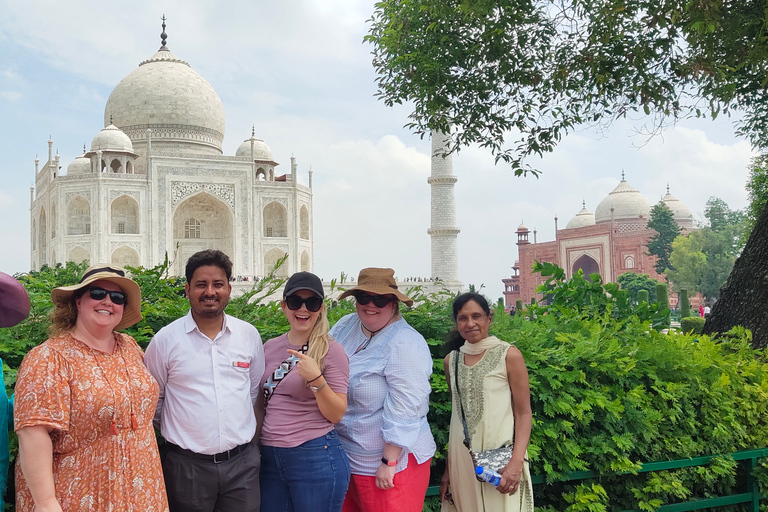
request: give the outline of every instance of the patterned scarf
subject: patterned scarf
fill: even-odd
[[[263,390],[265,402],[265,407],[273,394],[277,386],[288,374],[301,359],[292,354],[288,358],[281,362],[279,366],[274,371],[267,379],[263,386]],[[297,351],[303,354],[306,354],[308,350],[308,341]]]

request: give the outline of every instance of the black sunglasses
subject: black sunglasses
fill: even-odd
[[[304,304],[309,312],[316,312],[320,310],[323,303],[323,299],[319,297],[315,297],[303,298],[297,295],[291,295],[285,298],[285,301],[288,308],[293,311],[299,310]]]
[[[374,305],[379,308],[383,308],[384,307],[391,302],[395,300],[393,297],[385,295],[371,295],[364,293],[360,293],[355,295],[357,302],[362,305],[366,305],[373,301]]]
[[[105,289],[98,287],[89,287],[89,294],[91,299],[98,301],[104,300],[108,294],[110,299],[114,304],[119,305],[124,305],[127,300],[127,296],[124,292],[120,291],[109,291]]]

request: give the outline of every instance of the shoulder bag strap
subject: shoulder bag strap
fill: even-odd
[[[280,363],[280,364],[267,379],[263,386],[263,390],[265,405],[265,409],[278,384],[288,375],[288,374],[298,362],[301,359],[291,354],[290,356]],[[297,351],[303,354],[306,354],[308,350],[308,341]]]
[[[468,429],[460,393],[458,377],[459,359],[461,356],[461,352],[457,349],[454,353],[454,381],[460,407],[463,428],[464,436],[464,444],[472,454],[470,443],[470,439],[468,433]]]

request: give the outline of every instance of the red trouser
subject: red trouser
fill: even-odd
[[[352,474],[344,503],[341,512],[419,512],[423,510],[425,496],[429,483],[431,458],[422,464],[418,464],[413,454],[409,454],[407,469],[394,474],[394,487],[386,490],[379,489],[375,484],[375,476],[369,476]]]

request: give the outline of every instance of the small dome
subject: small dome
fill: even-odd
[[[623,178],[618,186],[605,198],[599,204],[595,213],[595,220],[597,223],[606,222],[610,222],[612,218],[611,208],[613,208],[613,220],[635,220],[642,217],[647,219],[651,208],[651,204],[647,198],[633,187]]]
[[[267,161],[273,161],[273,156],[271,150],[267,144],[261,139],[256,138],[253,136],[250,138],[245,140],[238,148],[236,152],[236,156],[241,157],[250,157],[251,147],[251,142],[253,139],[254,160]]]
[[[133,153],[133,146],[129,137],[112,123],[96,135],[92,141],[91,150],[93,152],[97,151],[128,152]]]
[[[91,163],[90,159],[85,157],[85,155],[81,155],[74,160],[67,168],[67,175],[86,174],[91,172]]]
[[[693,215],[686,205],[670,194],[668,186],[667,189],[667,194],[662,198],[662,202],[664,202],[668,208],[672,211],[675,221],[680,225],[692,226],[693,222]]]
[[[530,231],[524,223],[522,223],[518,226],[517,231],[517,232],[526,231]]]
[[[584,203],[582,210],[572,219],[567,223],[566,229],[570,229],[594,225],[595,223],[595,215],[589,212],[586,208]]]

